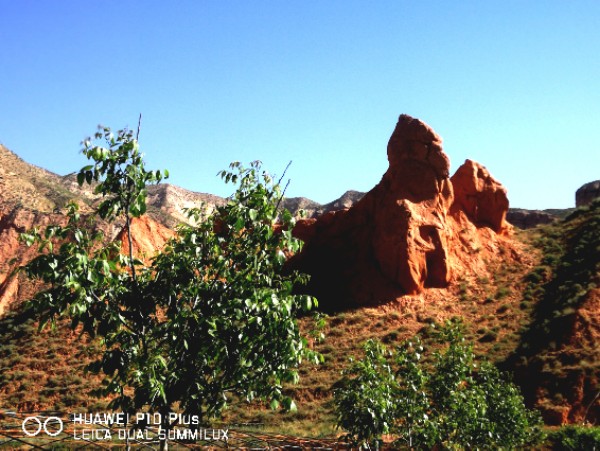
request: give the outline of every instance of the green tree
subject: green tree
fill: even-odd
[[[431,409],[428,391],[429,374],[422,362],[425,349],[418,335],[412,339],[406,341],[397,348],[395,359],[396,366],[395,383],[397,387],[393,425],[393,431],[399,435],[399,441],[412,449],[418,444],[429,447],[435,444],[439,435],[438,424],[430,420]]]
[[[389,433],[395,418],[395,401],[398,389],[395,378],[388,360],[391,354],[385,346],[379,342],[372,340],[368,340],[364,347],[365,354],[363,359],[353,361],[350,367],[343,371],[343,377],[336,385],[334,392],[334,400],[338,425],[349,433],[349,438],[368,447],[372,445],[378,447],[382,435]]]
[[[438,447],[445,449],[483,449],[512,448],[539,443],[542,437],[540,413],[527,410],[516,386],[506,380],[493,365],[485,362],[478,368],[475,363],[472,345],[465,342],[460,322],[448,322],[438,333],[438,340],[447,347],[433,354],[431,364],[424,364],[423,355],[425,351],[418,336],[400,345],[395,354],[395,365],[390,367],[391,354],[381,345],[370,341],[365,346],[365,360],[352,365],[336,388],[334,399],[339,426],[347,430],[355,442],[366,445],[378,442],[383,434],[388,433],[397,437],[396,444],[400,447],[427,449]],[[371,420],[375,418],[385,417],[385,427],[377,427],[380,423]]]
[[[317,303],[310,296],[294,294],[294,286],[306,281],[306,276],[284,269],[287,255],[300,250],[300,242],[291,236],[294,219],[290,213],[276,208],[282,196],[279,185],[255,161],[247,168],[236,162],[220,174],[225,182],[237,184],[237,190],[228,203],[207,216],[200,208],[189,211],[195,225],[180,225],[173,240],[147,264],[135,258],[130,232],[131,220],[146,212],[146,184],[160,181],[167,174],[145,169],[137,141],[129,131],[120,131],[115,137],[108,128],[103,128],[94,138],[105,140],[107,146],[93,145],[90,139],[84,141],[84,154],[95,163],[80,170],[78,181],[95,185],[95,192],[104,197],[93,215],[83,218],[75,204],[68,205],[65,223],[26,233],[22,239],[29,245],[38,244],[40,255],[23,268],[29,276],[47,282],[48,288],[35,296],[29,305],[43,325],[60,317],[69,317],[73,329],[81,326],[84,332],[101,339],[104,351],[89,368],[108,376],[106,392],[114,395],[111,407],[129,412],[146,410],[162,413],[163,422],[176,403],[185,414],[199,415],[201,425],[221,412],[234,393],[249,400],[256,398],[268,400],[273,407],[295,408],[293,401],[282,394],[282,384],[298,381],[297,367],[305,357],[317,363],[322,358],[309,349],[296,321],[298,314],[309,311]],[[95,218],[124,223],[129,239],[129,256],[122,256],[116,243],[107,244],[102,234],[90,227]],[[174,426],[165,422],[163,428]]]

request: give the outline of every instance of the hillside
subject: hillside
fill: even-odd
[[[296,233],[308,244],[304,269],[314,273],[328,310],[324,342],[312,344],[326,357],[323,365],[302,367],[300,384],[286,389],[297,400],[298,412],[289,414],[272,411],[262,404],[238,402],[226,413],[225,423],[263,423],[268,431],[312,436],[335,435],[331,408],[332,386],[351,356],[360,357],[362,342],[375,337],[392,346],[420,332],[428,345],[428,328],[454,316],[462,317],[479,356],[486,357],[514,373],[530,404],[542,410],[547,424],[598,420],[600,360],[596,344],[600,335],[599,255],[600,203],[596,202],[546,226],[525,230],[512,229],[505,190],[482,165],[467,160],[451,178],[448,160],[435,133],[418,120],[414,137],[398,139],[388,148],[389,170],[371,194],[349,191],[333,202],[321,205],[304,198],[285,199],[284,206],[295,212],[303,208],[308,214]],[[58,212],[71,198],[80,203],[84,213],[99,200],[90,190],[80,189],[73,174],[62,177],[28,164],[0,145],[0,408],[14,410],[103,411],[108,399],[93,396],[101,381],[82,371],[98,344],[59,329],[38,332],[35,320],[24,315],[21,303],[40,287],[11,272],[34,255],[17,241],[20,232],[62,220]],[[132,230],[135,247],[148,257],[166,241],[174,225],[186,219],[184,209],[204,204],[209,210],[227,200],[165,184],[148,187],[148,218],[138,222]],[[111,240],[126,241],[120,225],[95,224]],[[401,164],[411,164],[425,175],[407,180]],[[308,319],[301,320],[308,329]]]
[[[544,413],[547,421],[554,423],[577,422],[589,421],[596,424],[600,417],[600,347],[600,264],[600,199],[596,199],[588,206],[580,207],[562,222],[545,228],[530,237],[534,244],[542,250],[541,261],[526,278],[528,284],[523,294],[523,302],[535,304],[531,322],[522,335],[519,346],[507,361],[505,366],[513,371],[528,397],[529,402],[539,407]]]
[[[83,193],[72,190],[70,184],[69,177],[63,178],[44,169],[28,164],[4,146],[0,145],[0,206],[5,210],[16,205],[35,211],[50,213],[57,209],[61,208],[71,199],[76,197],[85,204]]]

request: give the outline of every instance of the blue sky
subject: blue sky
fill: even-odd
[[[399,114],[406,113],[424,120],[441,135],[454,172],[467,157],[482,163],[508,188],[511,206],[529,208],[563,208],[573,206],[575,189],[600,175],[600,1],[531,0],[423,1],[164,1],[0,0],[0,141],[29,162],[61,174],[77,171],[85,162],[78,144],[101,123],[113,128],[136,127],[139,113],[144,114],[140,142],[150,169],[170,169],[171,182],[192,190],[229,196],[233,187],[223,185],[215,174],[233,161],[262,160],[268,170],[279,175],[291,159],[289,196],[305,196],[321,202],[331,201],[349,189],[367,191],[376,184],[387,167],[386,146]]]

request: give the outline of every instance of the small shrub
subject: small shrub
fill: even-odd
[[[343,372],[343,377],[338,383],[334,393],[334,400],[336,407],[337,424],[348,432],[355,442],[362,444],[375,444],[380,440],[382,435],[388,433],[394,419],[395,399],[394,393],[396,386],[394,375],[387,359],[391,355],[385,346],[370,339],[364,346],[365,354],[364,359],[352,363],[350,367]]]
[[[564,426],[548,434],[548,441],[554,450],[562,451],[589,450],[600,450],[600,427],[589,427],[577,425],[567,425],[569,426]]]
[[[399,336],[399,334],[397,331],[393,331],[388,333],[382,338],[382,341],[387,344],[394,343],[398,340]]]
[[[521,310],[528,310],[532,307],[532,303],[530,301],[524,300],[522,301],[521,301],[519,305]]]
[[[492,330],[486,330],[488,329],[484,330],[482,335],[479,339],[478,341],[484,343],[496,341],[498,336],[497,332]]]
[[[469,291],[468,286],[466,282],[462,282],[459,286],[459,298],[461,301],[465,301],[469,300]]]
[[[508,296],[511,292],[510,288],[506,286],[500,286],[497,291],[495,295],[496,300],[500,300]]]
[[[510,308],[510,304],[502,304],[496,311],[497,314],[501,314],[507,312]]]
[[[401,312],[394,310],[388,314],[388,319],[391,320],[401,320],[402,318]]]

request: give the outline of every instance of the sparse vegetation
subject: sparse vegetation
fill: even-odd
[[[600,269],[600,200],[596,200],[590,206],[576,210],[564,222],[541,228],[534,243],[542,249],[543,254],[540,265],[534,268],[526,277],[527,284],[520,307],[526,310],[533,308],[530,323],[523,332],[519,347],[507,362],[507,367],[515,368],[530,398],[529,402],[543,402],[549,416],[563,404],[555,404],[552,394],[560,393],[568,403],[572,402],[576,381],[581,378],[591,381],[597,380],[600,370],[600,355],[598,351],[594,326],[578,313],[581,306],[587,299],[590,292],[598,286]],[[577,402],[583,404],[575,415],[583,416],[587,406],[599,388],[592,385],[586,391],[585,397]],[[576,343],[569,342],[576,321],[581,321],[581,327],[587,331],[579,336]],[[550,393],[547,400],[534,399],[535,392]],[[597,407],[590,410],[586,415],[598,416]],[[551,366],[544,359],[552,353]],[[586,356],[594,363],[585,365]],[[560,383],[556,381],[571,381]]]

